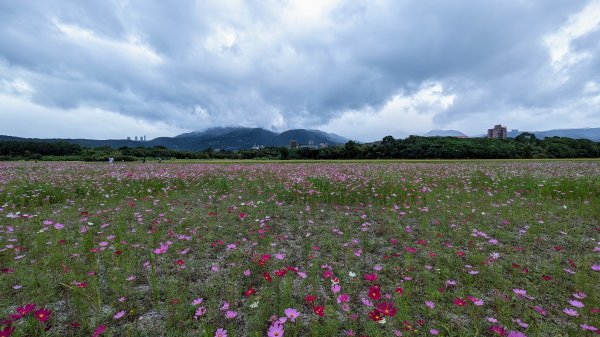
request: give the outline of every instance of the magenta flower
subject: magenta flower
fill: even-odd
[[[435,307],[435,303],[432,301],[425,301],[425,304],[428,308],[433,309]]]
[[[92,333],[92,337],[97,337],[104,333],[106,330],[106,326],[102,325],[99,325],[95,330],[93,334]]]
[[[227,337],[227,330],[223,329],[224,328],[221,328],[217,329],[215,333],[215,337]]]
[[[579,316],[578,312],[575,310],[570,308],[566,308],[562,310],[564,311],[563,312],[568,315],[574,317]]]
[[[543,316],[546,316],[547,312],[539,306],[535,306],[534,309],[537,312]]]
[[[237,316],[237,312],[235,311],[228,310],[225,315],[227,319],[233,319]]]
[[[600,271],[600,264],[594,264],[596,265],[592,265],[591,269],[594,271]]]
[[[341,303],[345,303],[349,302],[350,298],[348,294],[344,293],[344,294],[339,295],[337,299],[337,303],[339,304]]]
[[[197,298],[193,300],[192,304],[194,305],[198,305],[202,303],[203,303],[203,298]]]

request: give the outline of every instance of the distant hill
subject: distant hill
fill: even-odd
[[[347,139],[338,135],[317,130],[296,129],[278,133],[260,128],[234,127],[221,127],[181,134],[174,137],[161,137],[147,141],[119,140],[68,139],[51,139],[23,138],[8,136],[0,136],[0,140],[58,142],[62,141],[88,147],[99,147],[106,146],[117,148],[125,146],[132,147],[142,146],[146,147],[163,146],[170,149],[197,151],[210,148],[231,150],[248,149],[256,145],[269,146],[287,146],[291,140],[296,140],[298,144],[305,144],[312,143],[316,145],[323,143],[330,145],[336,145],[345,143]]]
[[[432,130],[423,135],[426,137],[467,137],[467,135],[461,132],[462,131],[452,130]]]
[[[524,132],[534,133],[538,139],[542,139],[548,137],[563,137],[575,139],[588,139],[594,141],[600,141],[600,128],[583,128],[579,129],[558,129],[543,131],[526,131],[512,130],[508,133],[508,137],[515,137]]]

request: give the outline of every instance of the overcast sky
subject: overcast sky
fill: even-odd
[[[458,129],[470,135],[482,134],[494,124],[506,124],[509,129],[542,130],[557,128],[600,127],[600,0],[368,0],[254,0],[184,0],[28,1],[0,0],[0,134],[26,137],[121,138],[147,135],[148,139],[212,127],[240,125],[280,131],[293,128],[315,128],[363,141],[379,140],[388,134],[400,139],[411,134],[423,134],[432,129]]]

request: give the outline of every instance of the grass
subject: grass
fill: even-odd
[[[108,164],[18,162],[0,164],[0,309],[0,335],[23,336],[141,336],[215,336],[217,329],[226,329],[228,336],[266,336],[268,330],[281,324],[287,336],[431,336],[495,336],[521,333],[527,336],[591,336],[599,321],[600,293],[599,273],[600,161],[483,161],[255,162]],[[287,308],[297,309],[300,317],[284,322]],[[378,309],[387,305],[394,310],[376,321]],[[50,309],[49,319],[38,317],[40,307]],[[28,303],[37,304],[31,312],[17,315]],[[370,296],[374,286],[380,289],[381,298]]]

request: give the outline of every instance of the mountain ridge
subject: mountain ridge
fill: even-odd
[[[151,140],[141,141],[122,139],[110,139],[100,140],[76,138],[26,138],[0,135],[0,140],[47,142],[67,142],[93,148],[107,146],[113,148],[142,146],[147,147],[162,146],[173,149],[194,151],[205,150],[210,148],[215,149],[234,150],[249,149],[255,146],[287,146],[291,140],[296,140],[297,144],[306,144],[311,143],[317,145],[324,143],[331,145],[337,145],[345,143],[347,139],[336,134],[328,133],[318,130],[297,129],[289,130],[279,133],[260,128],[238,127],[218,127],[204,130],[185,133],[171,137],[159,137]]]

